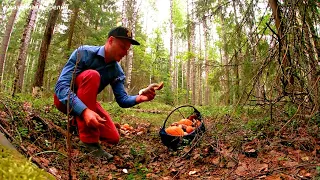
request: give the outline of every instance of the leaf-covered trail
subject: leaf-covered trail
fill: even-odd
[[[74,179],[181,179],[309,179],[318,176],[317,167],[319,167],[319,141],[312,151],[306,149],[303,150],[295,148],[293,144],[288,144],[283,141],[276,142],[272,141],[254,139],[242,144],[240,148],[236,148],[227,142],[212,138],[209,128],[199,144],[184,147],[177,151],[172,151],[163,146],[158,135],[159,129],[149,124],[135,124],[133,130],[120,130],[121,134],[121,142],[116,146],[111,146],[105,145],[107,151],[116,156],[111,162],[92,158],[81,153],[77,148],[77,137],[73,136],[73,148],[72,153],[73,165],[72,167]],[[59,179],[67,179],[68,177],[66,158],[56,153],[51,154],[42,154],[37,157],[44,166]],[[60,151],[66,152],[65,148]]]
[[[296,129],[285,128],[280,136],[274,136],[275,132],[266,129],[253,132],[254,126],[247,128],[241,127],[247,119],[233,119],[229,116],[217,118],[203,118],[206,126],[206,131],[200,141],[196,141],[192,144],[175,151],[170,150],[162,144],[159,134],[159,127],[149,123],[131,123],[129,128],[123,128],[125,124],[119,124],[119,130],[121,137],[119,144],[114,147],[104,143],[102,147],[115,156],[112,162],[94,158],[79,151],[78,143],[79,139],[77,135],[72,134],[72,149],[71,153],[72,163],[72,179],[79,179],[266,179],[270,180],[277,179],[316,179],[320,177],[320,141],[318,137],[318,126],[301,126]],[[27,103],[22,106],[14,106],[23,109],[22,111],[4,110],[0,111],[0,126],[6,130],[6,137],[14,144],[20,152],[29,158],[40,167],[52,174],[58,179],[69,179],[66,143],[66,130],[63,117],[58,117],[54,114],[50,117],[43,117],[34,112]],[[123,117],[125,122],[130,122],[125,119],[134,117]],[[46,111],[50,112],[50,108],[44,107]]]

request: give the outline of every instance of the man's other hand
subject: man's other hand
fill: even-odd
[[[86,124],[88,127],[99,128],[99,126],[104,126],[104,123],[106,120],[100,117],[97,113],[93,111],[88,108],[86,108],[82,113],[82,117],[86,123]]]

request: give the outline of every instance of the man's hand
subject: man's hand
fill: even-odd
[[[104,122],[107,120],[105,120],[99,116],[96,112],[93,111],[88,108],[86,108],[82,113],[82,117],[86,123],[87,126],[95,128],[99,128],[100,126],[104,126]]]
[[[158,84],[156,83],[151,84],[146,88],[142,89],[139,91],[139,95],[149,93],[150,91],[161,90],[163,87],[163,82],[162,82]]]
[[[156,94],[155,95],[155,90],[153,89],[151,90],[150,90],[144,93],[137,96],[136,101],[137,103],[146,102],[144,101],[149,101],[153,100]]]

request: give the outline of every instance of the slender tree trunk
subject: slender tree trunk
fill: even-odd
[[[0,3],[0,13],[1,11],[0,18],[0,27],[4,27],[4,22],[6,14],[6,12],[4,6],[4,2],[1,0]],[[2,28],[0,32],[0,37],[4,37],[3,36]],[[0,46],[1,48],[1,43]]]
[[[202,57],[202,45],[201,40],[202,42],[201,33],[201,27],[199,24],[199,36],[200,34],[199,40],[200,38],[199,43],[199,58],[198,63],[199,61],[198,68],[198,78],[197,78],[199,83],[198,86],[198,105],[202,105],[202,99],[203,85],[202,80],[203,82],[202,75],[202,69],[204,68],[202,62],[203,64]]]
[[[227,42],[228,42],[226,38],[226,32],[222,32],[223,41],[222,58],[222,65],[223,63],[225,70],[223,82],[224,80],[224,84],[224,103],[225,105],[229,105],[230,103],[230,94],[229,77],[229,64],[228,50],[227,52],[228,47]],[[224,9],[222,8],[220,16],[221,21],[221,25],[223,29],[226,29],[225,22],[224,13]]]
[[[196,59],[194,55],[192,55],[191,60],[191,83],[190,81],[192,93],[191,101],[194,106],[196,103],[196,67],[195,63]],[[191,53],[195,52],[195,23],[192,17],[191,30]]]
[[[173,66],[174,71],[173,76],[173,80],[174,98],[175,96],[174,101],[176,105],[178,103],[179,91],[179,83],[178,85],[179,79],[179,64],[177,59],[174,59],[173,64],[174,68]],[[178,56],[179,50],[179,41],[177,40],[174,42],[175,46],[175,51]]]
[[[59,14],[61,10],[61,7],[63,3],[63,0],[56,0],[54,4],[54,8],[50,12],[46,27],[42,41],[40,49],[40,52],[38,60],[38,65],[37,70],[35,74],[33,88],[33,96],[38,96],[43,85],[43,82],[44,74],[49,48],[53,34],[54,28]]]
[[[75,3],[75,7],[74,7],[72,15],[70,20],[70,24],[68,34],[68,39],[67,50],[70,50],[72,45],[73,36],[75,28],[75,25],[78,18],[78,14],[80,10],[79,6],[77,6],[79,5]]]
[[[209,71],[208,50],[208,32],[207,17],[205,16],[203,16],[203,22],[204,40],[204,66],[205,71],[204,84],[204,105],[208,105],[209,101],[209,82],[208,84],[209,76]]]
[[[290,74],[289,62],[289,58],[288,60],[289,55],[287,53],[285,57],[284,55],[286,51],[284,42],[283,25],[281,19],[282,18],[281,15],[280,6],[279,8],[278,0],[269,0],[269,4],[272,10],[273,18],[275,19],[275,23],[277,30],[278,41],[279,45],[279,49],[278,62],[281,68],[283,75],[280,79],[281,79],[283,92],[281,93],[283,94],[286,92],[287,86],[289,82],[292,84],[294,83],[293,80],[294,80]],[[288,81],[290,80],[288,79],[292,79],[292,81]]]
[[[169,22],[170,30],[170,45],[169,54],[168,71],[169,72],[168,74],[169,78],[168,76],[168,82],[170,82],[170,86],[172,87],[168,88],[173,92],[174,92],[174,88],[173,77],[172,65],[174,60],[173,55],[173,40],[174,36],[173,27],[173,0],[170,0],[170,24]]]
[[[235,89],[234,96],[234,100],[233,104],[235,104],[239,101],[240,95],[239,89],[240,87],[239,67],[239,58],[241,57],[241,41],[239,36],[241,36],[242,32],[241,28],[239,24],[237,14],[236,2],[237,1],[233,0],[234,17],[236,24],[236,34],[237,32],[236,41],[236,48],[234,52],[235,54],[235,62],[233,70],[234,71],[235,79],[235,84],[234,82]],[[239,56],[240,54],[240,57]]]
[[[32,30],[34,26],[37,15],[37,14],[39,7],[39,1],[41,0],[33,0],[31,4],[31,9],[28,16],[23,34],[21,41],[21,44],[18,59],[15,66],[17,71],[13,86],[13,91],[12,96],[15,96],[15,93],[21,93],[23,84],[25,68],[26,56],[30,40]]]
[[[15,6],[13,9],[8,21],[4,35],[2,39],[2,41],[0,49],[0,84],[2,84],[3,77],[4,67],[6,56],[7,51],[10,40],[11,35],[13,27],[17,14],[19,8],[21,4],[21,0],[16,0]]]
[[[123,23],[132,33],[133,38],[135,35],[135,30],[137,18],[137,14],[139,10],[139,9],[137,6],[137,1],[135,0],[128,0],[124,1],[124,7],[126,11],[125,12],[125,16],[127,20],[126,24],[124,23]],[[126,65],[125,69],[126,75],[126,86],[127,90],[130,90],[131,86],[132,74],[133,63],[134,53],[132,47],[129,50],[128,54],[126,57]]]
[[[191,60],[191,56],[190,56],[192,48],[191,47],[191,24],[189,8],[189,0],[187,0],[187,32],[188,30],[187,37],[187,51],[188,55],[187,56],[186,79],[186,103],[189,103],[190,101],[190,91],[191,87],[190,82],[191,76],[190,78]]]

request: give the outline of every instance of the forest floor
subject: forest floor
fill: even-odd
[[[176,151],[171,150],[162,144],[159,134],[160,127],[147,121],[136,120],[140,117],[125,114],[121,115],[122,125],[127,122],[134,128],[130,130],[119,129],[121,137],[119,144],[114,146],[104,144],[103,148],[114,155],[114,159],[109,161],[101,159],[97,159],[83,153],[79,150],[78,143],[79,139],[77,135],[71,134],[71,168],[69,172],[68,150],[66,146],[67,126],[63,123],[66,119],[65,115],[56,112],[52,106],[44,106],[40,109],[33,108],[31,102],[18,102],[5,99],[1,99],[0,120],[1,130],[20,152],[41,168],[54,175],[58,179],[69,179],[69,174],[74,179],[208,179],[265,179],[269,180],[292,179],[320,179],[320,138],[319,131],[320,119],[319,115],[308,122],[298,119],[289,125],[281,120],[251,120],[245,115],[234,117],[229,115],[202,117],[206,130],[204,134],[198,137],[188,145],[182,146]]]

